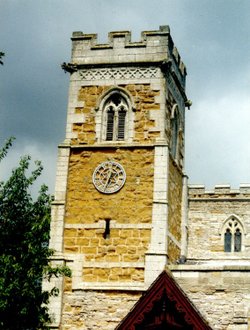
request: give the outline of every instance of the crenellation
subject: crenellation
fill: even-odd
[[[113,32],[109,32],[108,37],[110,46],[111,44],[115,48],[120,46],[121,48],[124,47],[131,42],[131,31],[111,31]]]
[[[204,185],[193,185],[191,184],[188,186],[189,190],[189,194],[190,198],[194,199],[205,198],[212,198],[210,199],[217,198],[229,198],[233,199],[242,198],[250,198],[250,184],[241,184],[238,189],[231,188],[231,186],[227,184],[221,184],[215,185],[212,189],[208,190],[206,189]]]
[[[142,36],[152,36],[165,35],[169,35],[170,33],[170,27],[167,25],[163,25],[159,27],[159,30],[149,31],[144,31],[142,32]]]
[[[243,183],[245,184],[240,184],[239,191],[242,193],[249,193],[250,191],[250,183]]]
[[[72,38],[70,39],[75,40],[93,40],[97,39],[97,34],[85,34],[81,31],[74,31],[72,34]]]
[[[215,193],[230,193],[231,191],[231,186],[227,184],[218,184],[220,185],[215,185],[214,188]]]
[[[171,60],[175,61],[174,65],[178,72],[178,78],[183,86],[185,82],[186,70],[184,64],[181,59],[177,49],[174,45],[170,34],[170,30],[168,26],[160,26],[159,30],[151,31],[143,31],[141,34],[141,41],[131,41],[131,31],[113,31],[108,34],[108,43],[98,43],[98,38],[97,34],[85,34],[79,31],[73,32],[72,39],[73,46],[72,49],[72,63],[75,65],[94,65],[122,63],[148,63],[150,62],[159,64]]]

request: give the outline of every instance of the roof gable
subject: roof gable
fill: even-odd
[[[116,328],[116,330],[133,330],[170,329],[175,330],[179,329],[192,330],[212,330],[209,326],[177,284],[171,275],[164,270],[138,301],[132,309]]]

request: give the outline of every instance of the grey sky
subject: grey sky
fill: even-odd
[[[16,163],[20,155],[30,153],[33,159],[42,159],[45,168],[42,181],[49,185],[52,192],[54,188],[55,164],[58,144],[64,140],[69,78],[60,68],[60,63],[70,61],[71,43],[70,38],[73,31],[82,31],[86,33],[98,33],[100,42],[106,42],[108,31],[123,30],[131,30],[133,40],[139,40],[141,31],[158,29],[160,25],[169,25],[173,39],[187,68],[187,95],[193,102],[191,110],[187,112],[186,143],[186,170],[192,183],[205,183],[209,188],[218,183],[231,183],[234,188],[241,183],[250,182],[250,95],[249,91],[250,75],[250,0],[139,0],[133,1],[125,0],[0,0],[0,50],[6,53],[4,66],[0,68],[0,143],[13,134],[17,139],[9,155],[1,165],[1,176],[5,177]]]

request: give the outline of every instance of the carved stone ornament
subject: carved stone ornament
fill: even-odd
[[[119,79],[134,79],[149,78],[153,78],[157,77],[158,69],[157,67],[149,67],[147,68],[108,68],[90,69],[86,69],[79,71],[80,76],[84,79],[86,80]]]
[[[68,72],[71,74],[72,73],[77,71],[77,65],[71,63],[67,63],[65,62],[61,64],[61,68],[63,69],[65,73]]]

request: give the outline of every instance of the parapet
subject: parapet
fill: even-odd
[[[173,66],[173,70],[177,71],[181,78],[182,84],[185,82],[186,70],[184,63],[182,61],[177,49],[174,45],[170,32],[169,26],[160,26],[158,31],[143,31],[141,34],[141,40],[137,42],[131,42],[131,31],[121,31],[109,32],[108,37],[108,42],[104,44],[102,43],[98,43],[97,34],[85,34],[82,32],[73,32],[72,39],[72,65],[89,65],[93,66],[98,65],[120,64],[145,63],[145,64],[158,62],[171,64]]]
[[[242,200],[243,199],[250,199],[250,183],[246,183],[248,184],[241,184],[238,189],[232,189],[230,185],[224,184],[215,185],[213,189],[209,190],[206,189],[204,185],[190,185],[188,186],[189,198],[191,200],[210,200],[233,199],[237,200],[238,199]]]

